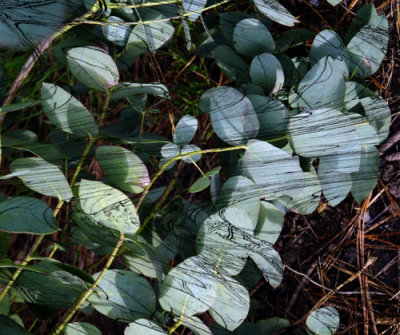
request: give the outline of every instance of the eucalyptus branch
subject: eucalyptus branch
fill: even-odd
[[[81,19],[74,24],[84,24],[97,25],[114,26],[118,27],[123,26],[130,26],[151,24],[165,22],[176,19],[180,19],[183,17],[187,17],[195,14],[202,13],[209,10],[231,2],[231,0],[225,0],[210,6],[194,11],[183,13],[182,14],[163,19],[143,21],[131,22],[117,22],[119,23],[111,22],[104,22],[89,20]],[[132,8],[137,8],[136,6]],[[126,7],[130,6],[123,6]]]
[[[121,231],[120,237],[118,241],[108,259],[105,265],[97,278],[88,290],[84,291],[75,303],[67,313],[64,317],[61,322],[51,334],[53,335],[57,335],[61,333],[67,324],[72,318],[82,305],[89,297],[93,292],[105,275],[107,271],[110,267],[116,258],[119,251],[124,241],[125,237]]]
[[[33,256],[36,252],[41,244],[45,236],[46,235],[42,235],[37,238],[37,239],[28,254],[25,258],[20,265],[21,265],[14,273],[0,294],[0,302],[2,301],[10,289],[14,284],[22,272],[25,266],[32,260]],[[64,203],[64,201],[60,201],[54,211],[53,215],[56,217],[58,214],[61,208]]]
[[[218,153],[225,152],[234,151],[238,150],[247,149],[247,145],[241,145],[225,148],[219,148],[200,150],[194,151],[176,156],[172,158],[163,164],[160,169],[155,175],[150,182],[146,187],[139,200],[137,204],[136,208],[139,209],[144,199],[147,195],[149,193],[150,189],[157,180],[163,173],[170,164],[185,157],[189,157],[198,154]]]

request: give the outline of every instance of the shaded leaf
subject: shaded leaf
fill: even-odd
[[[255,56],[262,53],[267,52],[273,52],[275,48],[275,43],[271,34],[265,25],[256,19],[252,18],[242,20],[236,24],[233,34],[233,41],[235,49],[240,53],[246,56]]]
[[[112,319],[118,319],[126,322],[133,321],[139,318],[149,317],[155,310],[156,304],[156,297],[154,292],[147,280],[130,271],[113,269],[114,270],[108,270],[100,282],[94,293],[88,299],[91,305],[99,312]],[[93,278],[98,278],[99,273],[96,273]]]
[[[54,217],[52,209],[45,203],[38,199],[34,198],[20,196],[5,200],[0,202],[0,230],[8,232],[17,233],[44,234],[50,234],[60,230]]]

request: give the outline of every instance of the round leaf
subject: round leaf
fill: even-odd
[[[140,224],[138,215],[136,209],[130,199],[125,194],[118,190],[101,182],[97,181],[82,180],[79,187],[79,197],[81,206],[84,212],[95,222],[110,228],[118,230],[124,233],[134,234],[138,229]]]
[[[179,145],[185,145],[190,143],[194,136],[197,130],[198,124],[198,123],[197,119],[189,115],[185,115],[185,116],[181,118],[176,127],[173,136],[173,142]]]
[[[306,320],[306,324],[309,329],[315,334],[324,335],[330,335],[335,334],[337,330],[340,322],[339,313],[334,307],[329,306],[312,311]]]
[[[139,318],[146,318],[154,313],[156,305],[156,297],[154,292],[147,280],[132,272],[124,270],[115,270],[108,270],[100,282],[94,293],[88,299],[92,306],[100,313],[112,319],[118,319],[126,322],[133,321]],[[99,272],[92,277],[98,278]]]
[[[21,158],[11,162],[10,169],[13,175],[21,179],[26,186],[34,191],[47,196],[55,197],[61,200],[68,201],[72,198],[72,193],[69,184],[60,170],[55,166],[38,157],[31,157],[27,158]]]
[[[57,86],[49,83],[42,83],[41,94],[43,108],[53,125],[68,133],[83,137],[88,136],[92,137],[98,134],[97,126],[92,116],[84,105],[83,105],[69,93]]]
[[[263,54],[255,56],[252,61],[250,67],[250,75],[252,82],[265,88],[269,92],[276,93],[282,88],[285,79],[283,70],[281,64],[277,58],[273,55],[269,53],[263,53]]]
[[[274,21],[283,25],[289,26],[293,26],[294,24],[298,22],[294,16],[287,11],[285,7],[284,7],[276,0],[254,0],[254,3],[259,11],[270,19]]]
[[[306,157],[313,157],[334,154],[338,151],[338,148],[352,142],[356,137],[356,131],[353,123],[349,117],[335,109],[321,108],[323,109],[312,110],[300,113],[294,116],[290,119],[289,128],[290,140],[294,150],[297,154]]]
[[[201,256],[195,256],[187,259],[171,270],[165,279],[160,285],[159,301],[163,309],[167,311],[171,311],[176,315],[181,315],[187,318],[195,314],[203,313],[210,308],[215,300],[217,293],[217,281],[215,273],[205,258]]]
[[[127,192],[137,193],[141,193],[146,186],[150,183],[149,175],[146,167],[143,163],[140,158],[136,156],[133,152],[124,148],[115,146],[100,146],[96,152],[96,158],[106,177],[112,184]]]
[[[250,306],[250,297],[246,288],[239,283],[236,279],[226,276],[220,276],[218,283],[218,294],[209,312],[212,317],[218,324],[231,331],[235,330],[245,319],[248,314]]]
[[[202,110],[209,113],[211,117],[212,126],[218,137],[228,144],[235,145],[246,143],[248,139],[257,136],[259,128],[259,122],[257,118],[257,115],[249,99],[246,97],[239,91],[233,88],[224,86],[212,89],[206,92],[202,97],[203,101],[202,106]]]
[[[102,334],[94,325],[84,322],[75,322],[71,323],[68,323],[64,329],[64,335],[102,335]]]
[[[106,91],[111,87],[117,85],[119,80],[119,73],[116,65],[110,55],[109,55],[101,49],[96,47],[78,47],[76,48],[71,48],[67,54],[68,64],[71,71],[75,78],[83,84],[90,88],[102,91]]]
[[[233,34],[233,40],[235,49],[240,53],[247,56],[255,56],[264,52],[273,52],[275,47],[275,43],[271,34],[267,28],[261,22],[256,19],[252,18],[248,18],[241,21],[235,26]]]
[[[54,217],[52,209],[45,203],[40,200],[35,198],[25,197],[22,196],[0,201],[0,230],[5,232],[16,233],[45,234],[50,234],[60,230]]]
[[[149,320],[145,319],[139,319],[134,322],[130,323],[128,327],[124,330],[124,335],[155,335],[168,334],[162,328],[153,322]]]
[[[274,244],[279,237],[281,232],[284,219],[284,213],[277,207],[270,203],[265,201],[261,201],[260,213],[257,226],[255,232],[255,236],[260,239],[268,242]]]
[[[299,193],[302,189],[304,185],[304,176],[297,159],[286,152],[266,142],[256,140],[252,140],[248,142],[248,147],[243,157],[243,170],[244,174],[253,180],[263,191],[263,196],[269,200],[275,199],[282,195],[291,195]]]

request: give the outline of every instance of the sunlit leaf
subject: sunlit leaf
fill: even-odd
[[[82,180],[79,187],[79,197],[81,206],[84,212],[95,222],[110,228],[118,230],[124,233],[134,234],[139,227],[139,218],[136,210],[132,202],[125,194],[118,190],[101,182],[97,181]]]
[[[10,170],[12,174],[8,176],[16,176],[22,180],[27,187],[41,194],[57,198],[61,200],[69,201],[72,197],[72,193],[69,184],[60,170],[55,166],[38,157],[31,157],[27,158],[21,158],[14,161],[10,164]]]
[[[133,152],[122,147],[112,146],[100,146],[96,152],[96,158],[108,181],[122,190],[134,193],[141,193],[145,187],[149,184],[150,180],[148,172],[146,167],[138,156],[136,156]]]
[[[43,108],[53,125],[68,133],[77,135],[78,136],[96,136],[98,132],[97,126],[92,116],[86,108],[86,107],[70,94],[61,88],[53,84],[47,83],[42,83],[41,94]]]
[[[69,50],[67,54],[68,64],[71,71],[75,78],[83,84],[90,88],[102,91],[106,91],[111,87],[117,85],[119,81],[119,73],[116,65],[111,56],[106,53],[105,51],[100,48],[94,47],[77,47]]]

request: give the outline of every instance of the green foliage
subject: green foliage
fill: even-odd
[[[68,322],[78,309],[87,314],[93,309],[111,319],[128,324],[124,334],[172,334],[181,324],[197,334],[272,334],[291,325],[287,319],[276,318],[249,322],[250,292],[261,277],[274,289],[284,280],[284,265],[274,245],[281,233],[285,212],[313,214],[323,197],[332,205],[337,205],[351,193],[358,204],[368,196],[376,184],[379,160],[378,146],[388,135],[391,117],[387,102],[366,88],[363,79],[376,72],[386,51],[388,24],[384,15],[378,16],[372,4],[360,9],[345,39],[331,29],[316,34],[304,28],[294,28],[275,37],[272,21],[289,27],[299,22],[276,0],[254,0],[255,13],[225,12],[210,19],[200,14],[208,9],[206,1],[159,4],[155,2],[106,1],[107,9],[100,2],[74,0],[70,10],[64,1],[34,7],[6,8],[18,19],[29,17],[37,21],[31,32],[10,23],[11,17],[0,14],[0,33],[1,47],[20,49],[35,45],[55,32],[66,35],[63,41],[53,41],[55,61],[65,73],[57,79],[46,75],[39,91],[17,95],[18,103],[1,107],[3,163],[10,172],[2,176],[17,195],[0,199],[0,231],[7,233],[26,233],[40,235],[38,242],[21,265],[12,264],[4,253],[1,269],[0,333],[27,334],[12,318],[10,306],[16,301],[26,304],[39,319],[49,319],[58,308],[70,307],[67,317],[61,320],[54,334],[102,334],[95,326],[84,322]],[[211,59],[231,82],[217,85],[206,76],[207,90],[200,92],[190,107],[181,107],[180,111],[196,111],[191,115],[169,115],[169,121],[177,125],[168,135],[145,131],[166,123],[165,106],[171,107],[169,99],[179,100],[179,89],[171,93],[164,82],[146,82],[133,76],[131,70],[154,58],[157,51],[172,41],[183,28],[190,55],[195,44],[197,55]],[[89,250],[108,259],[94,275],[70,264],[70,257],[61,257],[66,263],[51,260],[72,246]],[[332,306],[310,312],[306,322],[309,332],[332,335],[339,328],[339,314]],[[49,258],[38,258],[36,253],[45,236],[60,231],[57,241],[46,239],[51,245]],[[4,69],[0,65],[0,99],[8,84]],[[307,51],[308,57],[293,57],[290,49],[299,46]],[[213,161],[203,165],[209,154],[217,154],[221,167]],[[72,25],[60,28],[78,13],[83,16]],[[0,235],[7,245],[11,238]],[[117,258],[123,261],[110,269]],[[185,168],[190,178],[181,177]],[[54,22],[47,22],[55,12]],[[80,38],[70,36],[69,29]],[[312,41],[311,49],[303,45]],[[205,202],[188,202],[193,198]],[[194,22],[202,18],[202,26]]]

